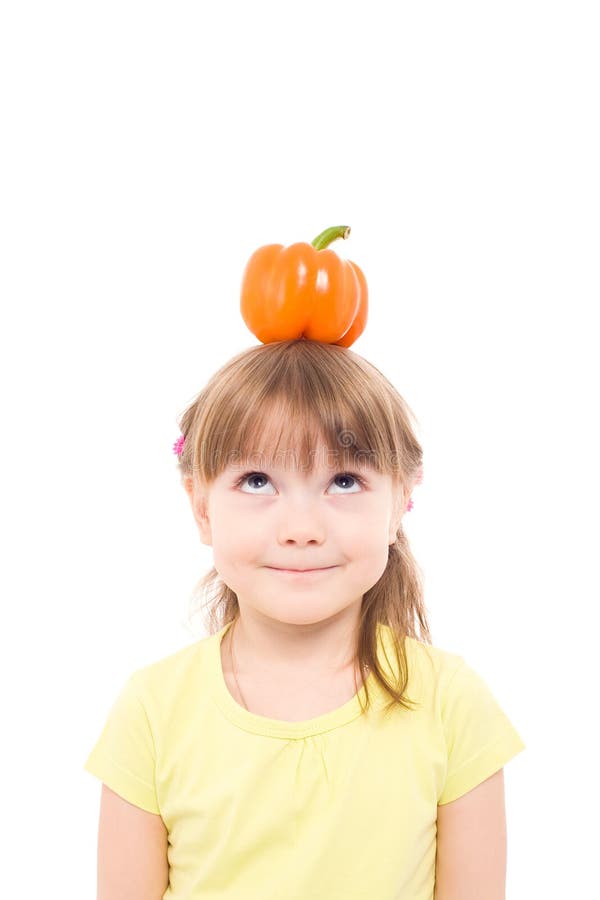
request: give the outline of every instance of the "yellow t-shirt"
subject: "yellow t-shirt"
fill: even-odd
[[[420,704],[412,711],[396,705],[386,719],[381,710],[388,696],[369,674],[368,685],[373,707],[362,715],[357,695],[337,709],[307,721],[290,722],[254,715],[236,702],[226,686],[221,664],[220,643],[231,623],[217,632],[130,674],[84,767],[132,804],[161,815],[168,831],[169,884],[164,900],[374,900],[432,900],[434,892],[437,806],[463,796],[526,747],[482,678],[457,655],[410,638],[405,639],[409,671],[408,696]],[[379,624],[379,654],[384,670],[398,672],[394,652],[381,653],[389,644],[389,627]]]

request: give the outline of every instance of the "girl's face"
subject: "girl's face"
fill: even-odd
[[[307,624],[325,620],[353,606],[359,611],[363,594],[379,580],[387,564],[389,545],[394,542],[405,505],[401,488],[394,492],[391,475],[378,473],[365,464],[349,469],[341,469],[332,462],[325,446],[321,444],[315,455],[315,467],[312,473],[295,466],[284,466],[260,453],[251,458],[250,464],[232,463],[206,488],[186,482],[202,541],[213,547],[214,564],[221,578],[236,594],[242,609],[250,607],[263,616],[292,624]]]

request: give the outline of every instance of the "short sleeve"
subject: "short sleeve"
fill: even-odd
[[[446,780],[438,801],[439,805],[451,802],[471,790],[503,767],[505,763],[525,748],[525,744],[500,706],[483,678],[462,660],[451,676],[443,694],[441,711],[448,756]]]
[[[110,788],[131,803],[149,812],[160,814],[155,784],[155,768],[156,760],[154,740],[146,710],[141,698],[141,693],[134,673],[128,679],[110,710],[104,727],[84,766],[85,770],[97,777]]]

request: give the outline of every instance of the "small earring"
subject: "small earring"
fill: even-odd
[[[409,512],[413,509],[414,504],[411,496],[407,505],[406,511]]]

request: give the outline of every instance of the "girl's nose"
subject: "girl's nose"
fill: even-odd
[[[325,526],[322,518],[317,511],[314,504],[305,501],[297,503],[290,502],[282,512],[278,527],[278,538],[280,543],[287,543],[291,541],[298,544],[321,543],[325,537]]]

